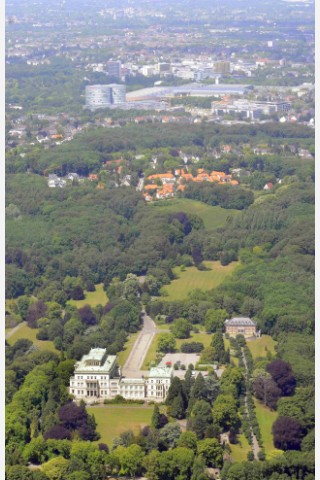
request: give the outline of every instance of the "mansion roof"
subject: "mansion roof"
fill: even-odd
[[[224,324],[225,324],[226,328],[228,326],[252,326],[256,327],[256,322],[251,319],[247,317],[236,317],[234,318],[225,320]]]

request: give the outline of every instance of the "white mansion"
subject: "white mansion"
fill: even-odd
[[[106,349],[98,348],[92,348],[88,355],[84,355],[80,361],[76,362],[74,376],[70,378],[70,385],[69,392],[78,400],[83,400],[87,402],[101,401],[114,398],[117,394],[127,399],[158,401],[164,401],[171,383],[173,372],[173,367],[159,367],[151,368],[147,378],[126,378],[121,376],[121,369],[117,364],[117,359],[115,355],[107,355]]]

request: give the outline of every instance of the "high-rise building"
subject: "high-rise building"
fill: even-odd
[[[107,71],[108,75],[117,78],[121,78],[121,62],[119,61],[113,60],[109,60],[107,63]]]
[[[214,72],[217,73],[230,73],[230,62],[226,61],[219,61],[214,63]]]
[[[92,85],[86,86],[85,95],[86,101],[85,108],[93,110],[111,107],[114,105],[122,104],[126,102],[126,89],[125,85],[117,84],[110,84],[106,85]]]
[[[171,68],[170,63],[161,62],[163,63],[158,63],[156,66],[156,71],[161,74],[161,73],[170,72],[171,70]]]

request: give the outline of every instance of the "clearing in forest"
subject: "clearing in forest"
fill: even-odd
[[[39,330],[40,329],[32,329],[26,324],[18,329],[14,334],[7,339],[8,343],[12,346],[18,339],[28,339],[33,342],[33,344],[42,350],[48,350],[53,352],[58,353],[54,346],[54,342],[50,341],[37,340],[36,336]]]
[[[212,206],[199,201],[185,198],[175,198],[169,200],[156,202],[150,205],[151,208],[155,208],[160,211],[172,213],[179,212],[184,212],[188,214],[198,215],[203,220],[205,228],[208,230],[212,230],[225,224],[227,219],[239,214],[241,210],[229,209],[225,209],[219,206]]]
[[[268,335],[262,335],[262,337],[251,341],[252,340],[247,340],[247,345],[252,355],[253,359],[255,359],[259,357],[266,357],[268,351],[273,355],[275,355],[275,349],[276,341],[272,339],[272,337]]]
[[[81,308],[85,305],[90,305],[90,307],[94,307],[100,304],[100,305],[105,306],[108,302],[108,298],[103,288],[103,283],[95,285],[96,290],[93,292],[84,291],[85,299],[81,300],[70,300],[67,302],[71,305],[75,306],[77,308]]]
[[[222,266],[219,261],[204,261],[203,263],[207,269],[203,271],[199,270],[194,266],[185,268],[183,272],[180,267],[175,267],[173,271],[176,277],[169,285],[165,285],[162,291],[168,295],[163,295],[161,298],[168,301],[183,300],[187,298],[189,292],[198,289],[205,291],[207,291],[217,287],[227,276],[232,273],[236,266],[239,265],[239,262],[233,262],[226,266]]]

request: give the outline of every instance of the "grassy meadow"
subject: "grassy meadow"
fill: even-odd
[[[255,340],[247,340],[247,345],[252,355],[253,359],[255,359],[259,357],[264,357],[266,356],[268,351],[273,355],[275,355],[275,349],[276,341],[272,339],[272,337],[268,335],[264,335],[260,338]]]
[[[103,306],[107,304],[108,302],[108,298],[104,290],[103,289],[103,283],[95,285],[96,290],[93,292],[84,291],[85,297],[85,299],[81,300],[70,300],[67,302],[71,305],[75,306],[77,308],[81,308],[85,305],[89,305],[92,307],[99,305],[99,304]]]
[[[37,333],[39,329],[32,329],[26,324],[22,326],[9,338],[7,340],[10,345],[12,345],[18,340],[23,338],[31,340],[33,344],[40,348],[42,350],[49,350],[58,353],[58,351],[56,350],[52,341],[48,341],[38,340],[36,337]]]
[[[247,461],[247,453],[252,450],[244,434],[240,434],[237,436],[238,442],[239,443],[232,445],[234,444],[230,444],[231,451],[231,455],[234,462],[238,462]]]
[[[212,230],[225,224],[228,218],[232,217],[239,214],[239,210],[221,208],[220,206],[211,206],[199,201],[185,198],[175,198],[167,201],[158,202],[154,204],[150,204],[150,208],[155,208],[161,211],[172,213],[184,211],[186,213],[198,215],[203,220],[205,228],[208,230]]]
[[[278,454],[282,454],[282,451],[275,448],[273,443],[272,426],[278,415],[276,411],[272,411],[258,400],[254,399],[256,410],[256,414],[260,429],[262,437],[264,447],[266,454],[266,458],[269,459]]]
[[[88,414],[94,414],[97,425],[97,431],[101,434],[101,438],[99,441],[107,444],[111,448],[113,439],[121,433],[130,429],[136,434],[139,432],[140,428],[150,424],[154,406],[134,406],[126,405],[122,406],[108,405],[103,406],[87,407]]]
[[[219,261],[204,261],[203,263],[208,270],[202,271],[198,270],[195,266],[185,268],[183,272],[180,267],[175,267],[173,271],[176,277],[170,284],[163,287],[163,291],[168,295],[163,295],[161,298],[168,301],[183,300],[187,298],[190,292],[196,289],[200,289],[204,291],[207,291],[217,287],[235,268],[240,262],[233,262],[226,266],[222,266]]]

